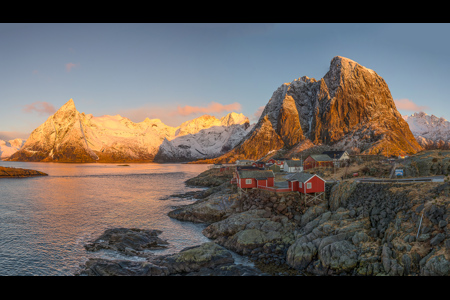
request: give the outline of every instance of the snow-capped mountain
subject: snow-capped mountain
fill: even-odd
[[[22,148],[11,156],[8,160],[19,161],[78,162],[151,162],[159,152],[159,161],[180,161],[198,158],[206,158],[223,153],[223,148],[232,147],[248,128],[248,119],[241,114],[232,113],[220,119],[206,115],[184,123],[177,127],[166,126],[161,120],[146,118],[143,122],[135,123],[128,119],[119,115],[95,117],[91,114],[78,113],[74,103],[71,99],[45,122],[33,131]],[[160,151],[160,146],[164,143],[163,150]],[[194,155],[191,151],[199,153]]]
[[[232,162],[238,159],[259,159],[271,151],[283,149],[288,150],[294,149],[299,143],[317,146],[326,145],[341,150],[353,151],[364,154],[386,154],[390,155],[413,154],[422,149],[413,136],[406,122],[396,108],[389,89],[384,79],[371,69],[367,68],[348,58],[337,56],[331,60],[329,71],[319,80],[305,76],[283,84],[275,91],[264,109],[259,120],[252,130],[233,150],[218,158],[206,161],[210,163],[222,162]]]
[[[8,158],[22,147],[25,142],[25,140],[18,138],[17,139],[5,141],[4,140],[0,140],[0,160],[3,160]]]
[[[236,146],[252,128],[249,124],[249,119],[242,114],[231,113],[220,119],[206,115],[184,123],[176,130],[174,137],[164,139],[155,158],[155,162],[180,161],[189,161],[199,159],[216,157],[227,152]]]
[[[423,112],[418,112],[420,113],[415,113],[409,116],[403,116],[404,120],[408,123],[411,131],[420,145],[426,149],[450,149],[450,122],[443,118],[439,118],[433,115],[428,115]]]

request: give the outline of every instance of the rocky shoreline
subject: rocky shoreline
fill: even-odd
[[[187,181],[187,185],[210,187],[194,196],[199,199],[194,203],[176,208],[168,216],[183,221],[207,223],[202,233],[214,242],[185,249],[176,254],[156,257],[151,256],[144,262],[134,262],[129,266],[120,262],[107,262],[114,265],[108,267],[106,262],[89,262],[80,275],[112,275],[106,271],[98,271],[102,268],[118,270],[118,275],[215,275],[219,276],[258,275],[278,276],[283,275],[372,276],[450,276],[450,186],[448,182],[440,183],[429,182],[413,183],[359,183],[351,180],[327,184],[325,200],[305,204],[297,193],[277,193],[253,189],[241,194],[233,190],[226,176],[218,176],[211,169]],[[248,257],[254,263],[254,267],[234,264],[229,251]],[[196,262],[200,257],[204,258],[202,265]],[[181,258],[189,256],[192,260],[185,260]],[[186,255],[193,252],[197,253],[192,256]]]

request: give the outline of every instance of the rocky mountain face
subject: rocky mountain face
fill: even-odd
[[[45,122],[33,131],[21,149],[9,157],[10,161],[74,162],[84,163],[91,162],[153,162],[158,153],[160,162],[179,161],[216,156],[233,147],[244,135],[249,126],[247,118],[241,114],[232,113],[219,120],[215,117],[205,116],[186,122],[177,127],[166,126],[160,119],[146,119],[142,122],[136,123],[119,115],[95,117],[78,112],[72,99],[71,99]]]
[[[412,133],[415,137],[418,143],[424,148],[428,150],[437,149],[450,149],[450,122],[443,118],[439,118],[433,115],[430,116],[423,112],[418,112],[420,113],[415,113],[410,116],[403,116],[404,119],[408,124]]]
[[[236,161],[237,157],[251,159],[259,159],[270,151],[281,149],[289,150],[296,147],[300,143],[304,145],[311,144],[307,140],[313,145],[329,145],[332,149],[353,151],[364,154],[387,154],[391,155],[412,154],[422,150],[410,130],[408,125],[396,108],[389,89],[385,81],[375,72],[347,58],[336,56],[331,61],[329,70],[322,79],[318,80],[304,76],[289,83],[285,83],[276,90],[267,104],[257,124],[241,143],[229,153],[216,159],[206,162],[215,162]]]

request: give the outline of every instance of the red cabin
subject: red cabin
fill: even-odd
[[[274,187],[274,175],[273,171],[269,170],[248,170],[242,169],[244,170],[237,170],[231,182],[242,188],[256,188],[259,186],[270,187]]]
[[[333,161],[328,155],[324,154],[319,154],[317,155],[311,155],[307,157],[304,161],[303,166],[303,170],[306,170],[311,168],[320,167],[333,167]]]
[[[325,192],[325,180],[315,174],[301,173],[295,173],[294,175],[290,176],[288,180],[288,184],[289,188],[293,191],[297,191],[304,194],[321,193]]]

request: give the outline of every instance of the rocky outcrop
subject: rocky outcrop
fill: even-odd
[[[290,148],[305,139],[303,133],[302,128],[300,124],[298,112],[296,107],[295,100],[290,96],[286,96],[281,106],[281,109],[277,121],[277,129],[276,131],[283,141],[286,148]]]
[[[145,230],[134,228],[113,228],[105,231],[101,236],[91,243],[85,245],[85,249],[89,251],[110,250],[116,251],[126,255],[145,256],[146,254],[145,250],[154,250],[167,248],[168,242],[157,237],[163,232],[156,230]]]
[[[124,259],[120,260],[113,260],[98,258],[91,258],[82,266],[76,275],[83,276],[255,276],[268,275],[251,266],[236,264],[232,255],[229,251],[213,242],[208,242],[200,245],[186,248],[177,253],[173,254],[156,256],[148,256],[145,261],[128,260]]]
[[[430,150],[428,151],[424,151],[413,156],[408,157],[401,162],[400,168],[404,168],[404,175],[414,177],[423,176],[446,175],[450,174],[450,150]]]
[[[13,178],[24,177],[45,176],[49,176],[46,173],[34,170],[28,169],[17,168],[7,167],[1,167],[0,165],[0,178]]]

